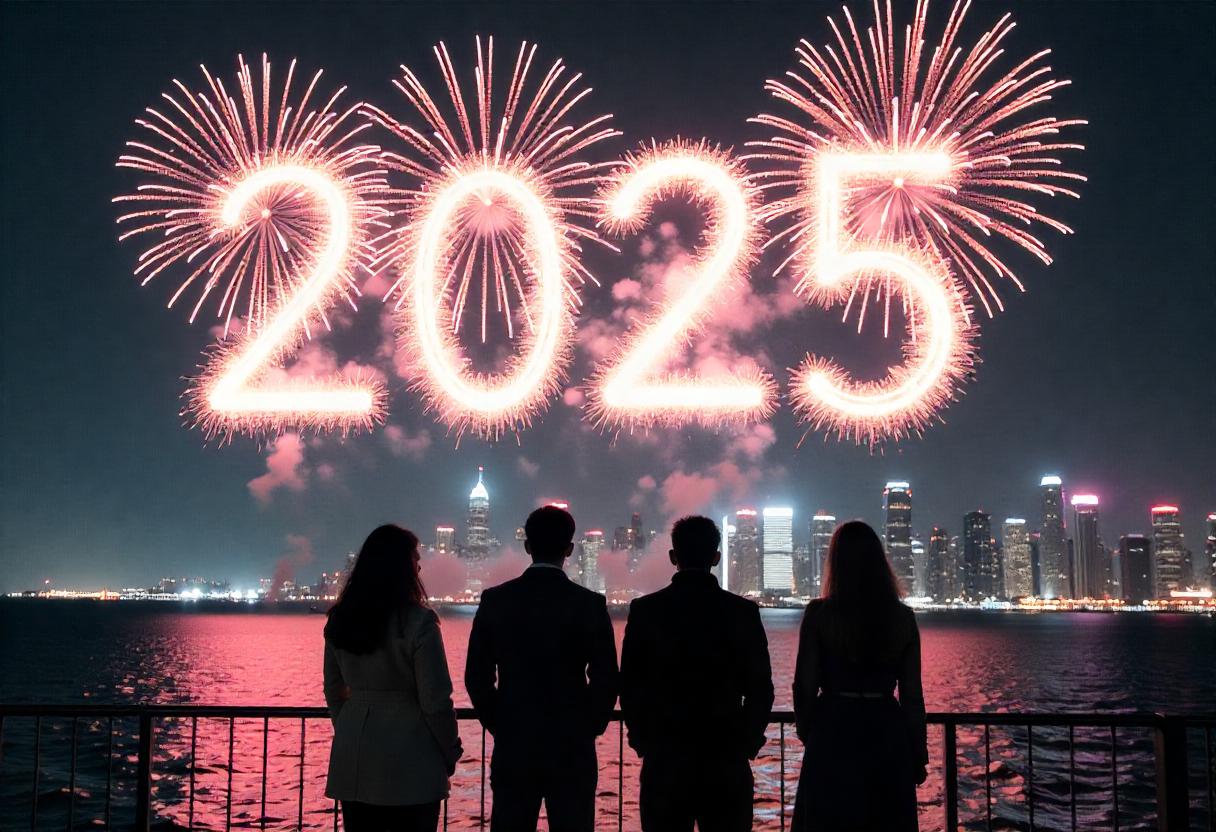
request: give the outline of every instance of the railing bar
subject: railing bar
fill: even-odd
[[[958,795],[957,748],[956,725],[952,722],[943,724],[943,764],[945,768],[944,781],[944,801],[945,827],[948,832],[955,832],[958,828]]]
[[[262,761],[263,765],[262,773],[261,794],[260,828],[265,829],[266,823],[266,801],[268,769],[268,746],[269,716],[263,717],[263,757]]]
[[[1208,810],[1209,832],[1216,832],[1216,769],[1213,764],[1212,744],[1213,726],[1204,726],[1207,769],[1208,799]]]
[[[1034,832],[1035,828],[1034,777],[1033,748],[1033,726],[1027,724],[1027,744],[1028,766],[1027,794],[1030,832]]]
[[[38,795],[40,768],[40,756],[41,752],[40,741],[42,716],[35,717],[34,756],[33,787],[32,792],[31,821],[31,830],[35,830],[37,825],[38,805]]]
[[[990,739],[990,725],[985,722],[984,729],[985,757],[985,771],[984,776],[986,803],[986,829],[991,832],[992,826],[992,806],[991,783],[991,762]]]
[[[144,709],[138,711],[138,720],[136,794],[136,828],[141,832],[147,832],[150,825],[152,812],[151,805],[152,760],[153,754],[153,711]]]
[[[445,798],[443,801],[443,828],[444,832],[447,832],[449,825],[449,818],[448,814],[449,808],[449,799]]]
[[[486,730],[483,724],[481,730],[480,778],[480,792],[479,827],[484,827],[486,824],[485,809],[486,787]]]
[[[70,773],[69,778],[69,800],[67,828],[69,832],[74,828],[74,819],[76,784],[78,729],[79,721],[77,717],[73,717],[72,721]]]
[[[1075,730],[1073,725],[1069,725],[1068,731],[1069,739],[1069,789],[1070,805],[1071,827],[1072,832],[1076,832],[1077,827],[1076,818],[1075,770]]]
[[[786,789],[785,778],[785,722],[779,723],[779,744],[780,766],[780,826],[781,832],[785,832]]]
[[[0,786],[2,786],[3,778],[3,772],[4,768],[3,764],[4,754],[4,715],[0,712]],[[2,789],[0,789],[0,793],[2,793]]]
[[[107,744],[106,767],[106,783],[104,813],[104,828],[110,829],[111,799],[113,752],[113,718],[112,716],[107,719]]]
[[[623,778],[625,738],[625,724],[623,718],[618,724],[618,832],[622,832],[623,828],[624,799],[623,792]]]
[[[338,832],[339,826],[339,803],[337,799],[334,799],[333,814],[333,828],[334,832]]]
[[[234,757],[234,729],[235,717],[229,717],[229,749],[227,773],[226,816],[225,829],[231,829],[231,816],[233,781]]]
[[[300,753],[299,776],[298,807],[298,818],[297,829],[303,830],[303,813],[305,781],[305,761],[306,747],[305,740],[306,724],[307,720],[303,716],[300,720]]]
[[[191,724],[190,770],[189,789],[188,829],[192,832],[193,828],[196,789],[197,747],[197,731],[198,717],[191,717]]]
[[[1113,812],[1113,832],[1119,832],[1120,827],[1119,822],[1119,803],[1118,780],[1118,760],[1116,727],[1112,725],[1110,728],[1111,744],[1111,757]]]

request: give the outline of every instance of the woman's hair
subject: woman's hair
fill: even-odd
[[[326,640],[336,647],[357,654],[369,654],[382,644],[387,636],[389,622],[394,613],[410,606],[426,606],[426,593],[419,576],[419,541],[414,533],[395,525],[384,525],[375,529],[364,542],[338,599],[329,611],[324,633]]]
[[[900,587],[886,556],[882,542],[875,531],[866,523],[859,521],[848,521],[839,526],[832,535],[826,560],[822,589],[822,597],[850,604],[880,604],[897,600],[901,597]]]
[[[825,641],[851,661],[864,664],[889,661],[900,646],[906,623],[901,615],[900,587],[888,561],[881,540],[871,527],[860,521],[849,521],[835,529],[829,546],[823,582],[822,633]]]

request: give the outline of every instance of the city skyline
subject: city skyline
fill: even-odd
[[[239,27],[220,27],[202,7],[5,5],[3,26],[5,219],[0,423],[0,590],[37,586],[45,576],[83,584],[126,583],[197,570],[252,582],[286,554],[315,561],[351,550],[380,522],[394,521],[429,534],[437,523],[462,528],[470,473],[482,464],[494,501],[491,531],[506,542],[531,506],[566,499],[583,526],[611,533],[639,511],[650,531],[691,510],[719,518],[743,505],[795,506],[794,542],[804,542],[811,511],[883,525],[880,490],[887,481],[909,481],[915,492],[915,530],[925,545],[935,523],[959,536],[964,513],[983,508],[993,519],[1040,516],[1038,477],[1058,471],[1074,493],[1098,494],[1106,546],[1125,533],[1153,534],[1146,506],[1178,505],[1189,548],[1204,551],[1206,513],[1216,510],[1214,295],[1210,147],[1216,124],[1208,34],[1216,20],[1211,4],[1137,4],[1107,15],[1081,4],[1042,5],[1015,0],[1001,6],[1018,20],[1009,46],[1020,55],[1051,47],[1053,72],[1073,83],[1055,95],[1050,112],[1091,121],[1076,137],[1087,146],[1075,167],[1088,178],[1081,200],[1054,200],[1050,211],[1076,233],[1050,239],[1051,266],[1001,247],[1027,289],[1004,285],[993,319],[979,309],[981,362],[959,397],[922,436],[871,451],[805,431],[785,401],[772,419],[743,428],[686,428],[604,434],[585,423],[583,382],[654,296],[653,287],[698,242],[698,212],[663,206],[645,231],[619,240],[620,254],[589,246],[583,262],[601,283],[585,285],[568,381],[531,428],[496,444],[450,434],[424,409],[395,355],[382,355],[381,277],[359,277],[359,311],[344,312],[301,355],[318,366],[364,365],[383,376],[391,400],[388,424],[346,437],[288,434],[273,441],[218,443],[183,427],[179,397],[222,321],[205,315],[189,326],[189,303],[167,311],[164,282],[141,288],[131,275],[133,251],[116,241],[114,196],[131,192],[132,178],[113,166],[139,115],[177,77],[196,76],[199,62],[230,78],[238,53],[285,67],[292,57],[370,101],[384,96],[399,64],[426,66],[439,39],[453,44],[465,73],[472,36],[493,34],[501,45],[527,40],[581,73],[624,136],[602,144],[608,161],[652,138],[705,137],[741,152],[768,132],[746,121],[771,105],[762,83],[787,71],[797,37],[824,37],[826,5],[783,6],[778,20],[741,4],[699,17],[680,4],[614,7],[612,14],[556,15],[550,7],[435,6],[422,15],[398,6],[354,6],[342,13],[343,37],[333,37],[329,10],[305,6],[288,16],[268,6],[245,9]],[[876,377],[900,356],[898,308],[889,339],[875,326],[858,336],[856,315],[815,309],[793,295],[794,274],[774,275],[784,256],[770,249],[749,273],[751,291],[705,320],[714,353],[758,360],[782,385],[808,351],[832,357],[860,377]],[[503,344],[466,339],[474,361],[501,358]],[[965,38],[978,36],[996,15],[992,9],[967,18]],[[671,61],[671,30],[696,44]],[[934,4],[933,26],[949,11]]]

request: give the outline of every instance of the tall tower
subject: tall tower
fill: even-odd
[[[732,581],[736,580],[731,568],[737,528],[731,521],[731,515],[722,515],[720,529],[721,535],[720,562],[711,572],[717,575],[722,588],[729,591],[735,591]]]
[[[1121,578],[1121,590],[1123,599],[1131,603],[1140,603],[1154,598],[1156,594],[1153,579],[1152,546],[1150,539],[1142,534],[1125,534],[1119,540],[1119,554]]]
[[[1068,597],[1070,583],[1063,503],[1063,491],[1061,477],[1049,475],[1041,478],[1042,518],[1039,547],[1042,596],[1047,599]]]
[[[926,554],[928,579],[925,593],[939,603],[949,600],[957,596],[950,553],[948,532],[944,528],[933,526]]]
[[[581,585],[588,589],[601,593],[605,593],[605,584],[602,576],[598,568],[598,559],[604,543],[604,534],[602,530],[592,529],[585,533],[580,545],[578,565],[579,577]]]
[[[928,596],[929,577],[928,573],[927,550],[924,542],[917,537],[913,537],[910,543],[915,575],[914,584],[914,594],[918,597]]]
[[[1077,596],[1083,598],[1100,599],[1107,596],[1107,570],[1104,561],[1099,531],[1099,499],[1096,495],[1078,494],[1071,498],[1074,515],[1074,577]]]
[[[758,514],[755,509],[741,508],[736,511],[736,524],[735,542],[732,548],[732,562],[729,568],[733,590],[739,594],[757,594],[761,591],[762,575],[762,563],[760,555],[757,518]]]
[[[488,554],[489,542],[489,514],[490,504],[488,492],[483,481],[484,468],[478,467],[478,481],[469,494],[466,522],[466,555],[475,558],[483,558]]]
[[[1033,575],[1030,544],[1026,520],[1021,518],[1005,518],[1002,528],[1002,541],[1004,572],[1004,596],[1010,600],[1034,595]]]
[[[1214,592],[1216,592],[1216,512],[1212,512],[1207,515],[1206,521],[1207,523],[1206,530],[1205,551],[1207,564],[1209,571],[1210,581],[1210,585]],[[1195,583],[1199,583],[1198,577]]]
[[[909,483],[901,481],[893,481],[887,483],[884,489],[884,540],[892,567],[905,592],[912,593],[915,589],[915,564],[911,549],[912,527],[912,497]]]
[[[812,518],[810,526],[810,559],[813,578],[813,595],[817,596],[821,594],[826,561],[832,535],[836,526],[836,517],[821,509]]]
[[[1151,508],[1154,568],[1155,568],[1156,598],[1170,598],[1170,591],[1187,589],[1191,577],[1189,553],[1185,547],[1179,508],[1173,505],[1158,505]]]
[[[995,577],[997,573],[991,528],[990,514],[977,510],[964,516],[963,555],[963,569],[964,577],[963,596],[974,602],[996,595]]]
[[[437,526],[435,530],[435,547],[438,552],[449,553],[453,551],[455,547],[455,528],[451,526]]]
[[[630,550],[628,558],[629,571],[635,573],[642,553],[647,548],[647,540],[643,528],[641,514],[637,512],[632,512],[629,529],[627,535]]]
[[[767,593],[789,595],[794,592],[793,559],[793,509],[788,507],[764,507],[763,512],[763,549],[762,588]]]

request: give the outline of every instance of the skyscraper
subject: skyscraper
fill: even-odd
[[[901,481],[893,481],[887,483],[884,489],[884,540],[892,567],[905,592],[915,592],[915,566],[911,548],[912,526],[912,497],[909,483]]]
[[[438,552],[452,552],[455,547],[455,531],[454,527],[448,526],[437,526],[435,532],[435,547]]]
[[[813,586],[811,561],[809,544],[795,544],[793,551],[793,573],[795,596],[808,597],[814,595]]]
[[[1049,599],[1068,597],[1070,583],[1064,513],[1062,480],[1059,476],[1049,475],[1041,478],[1042,515],[1043,515],[1039,546],[1042,587],[1042,597]]]
[[[762,586],[762,563],[760,554],[757,515],[756,509],[742,508],[736,512],[736,524],[735,542],[732,548],[732,562],[729,568],[731,575],[732,591],[742,594],[759,594]]]
[[[710,571],[716,574],[723,589],[733,591],[732,581],[735,580],[731,568],[731,563],[737,530],[736,526],[732,523],[730,515],[724,515],[721,519],[720,531],[721,535],[720,558],[719,564]]]
[[[915,578],[914,594],[918,597],[924,597],[928,595],[929,576],[928,575],[927,550],[924,542],[914,536],[911,540],[911,551],[914,564]]]
[[[1210,585],[1214,592],[1216,592],[1216,512],[1212,512],[1207,515],[1207,522],[1205,546],[1205,550],[1207,565],[1209,571]],[[1199,583],[1198,577],[1195,582]]]
[[[1119,539],[1119,554],[1122,598],[1131,603],[1138,603],[1153,599],[1156,593],[1153,580],[1152,547],[1149,538],[1140,534],[1126,534]]]
[[[997,573],[991,528],[990,514],[977,510],[964,516],[963,552],[963,569],[964,577],[963,594],[969,601],[976,602],[996,595],[995,577]]]
[[[1184,537],[1181,527],[1179,507],[1172,505],[1158,505],[1151,508],[1154,571],[1157,598],[1169,599],[1171,590],[1185,590],[1190,582],[1189,554],[1184,543]]]
[[[1099,499],[1096,495],[1077,494],[1070,498],[1074,513],[1074,580],[1077,596],[1082,598],[1101,599],[1107,597],[1107,568],[1104,560],[1099,531]]]
[[[793,509],[786,507],[764,507],[763,512],[763,550],[762,587],[765,592],[781,595],[791,595],[794,591],[793,562]]]
[[[628,559],[629,572],[636,572],[641,555],[647,546],[647,539],[644,533],[640,512],[632,512],[628,536],[630,553]]]
[[[604,534],[602,530],[592,529],[585,533],[580,545],[579,560],[579,576],[581,585],[596,592],[604,593],[605,589],[604,581],[598,567],[599,555],[603,548]]]
[[[1041,568],[1040,545],[1041,533],[1037,529],[1029,534],[1029,543],[1031,556],[1032,572],[1032,582],[1033,594],[1037,597],[1042,597],[1043,593],[1043,588]]]
[[[490,505],[488,492],[483,481],[483,468],[479,466],[477,483],[471,491],[469,496],[466,520],[466,556],[474,558],[483,558],[488,554],[490,534],[488,525]]]
[[[953,564],[950,563],[949,540],[948,532],[944,528],[933,526],[926,553],[928,579],[927,594],[939,603],[952,599],[957,596],[957,589],[955,585]]]
[[[1030,542],[1026,520],[1021,518],[1005,518],[1002,528],[1002,546],[1004,573],[1004,596],[1010,600],[1034,595],[1033,576]]]
[[[818,596],[821,591],[828,550],[831,538],[836,526],[836,517],[820,509],[812,518],[810,526],[810,553],[811,567],[813,571],[813,595]]]

